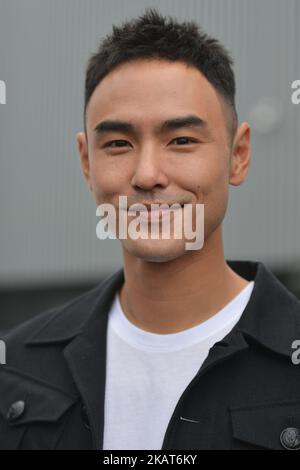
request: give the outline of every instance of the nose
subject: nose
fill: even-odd
[[[137,157],[137,161],[136,165],[134,169],[134,173],[131,182],[132,186],[137,187],[141,189],[148,190],[152,188],[157,185],[164,187],[168,186],[168,179],[166,174],[163,170],[163,166],[162,155],[152,147],[148,146],[140,151]]]

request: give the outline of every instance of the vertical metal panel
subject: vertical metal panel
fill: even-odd
[[[95,230],[96,224],[95,205],[81,175],[75,139],[76,132],[82,128],[83,85],[85,65],[90,54],[96,49],[99,39],[111,31],[111,26],[143,12],[146,6],[155,6],[163,13],[187,20],[194,19],[206,31],[220,38],[232,53],[235,59],[238,112],[241,120],[249,120],[255,126],[255,110],[266,97],[282,110],[282,117],[275,128],[264,134],[253,131],[253,152],[251,169],[246,184],[230,189],[230,204],[224,225],[225,251],[228,258],[260,259],[283,266],[297,266],[300,258],[299,175],[299,136],[300,106],[292,105],[290,85],[293,80],[300,79],[299,42],[299,2],[295,0],[167,0],[163,1],[81,0],[0,0],[0,79],[5,79],[7,84],[7,104],[0,107],[0,154],[1,162],[0,185],[0,205],[1,217],[0,246],[1,254],[0,283],[48,282],[54,279],[68,280],[99,276],[119,266],[121,262],[121,249],[118,241],[96,240]]]

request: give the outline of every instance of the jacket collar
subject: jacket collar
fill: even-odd
[[[49,344],[68,342],[64,346],[63,353],[74,382],[80,395],[82,403],[90,424],[94,450],[98,450],[103,447],[103,441],[105,406],[106,351],[106,337],[108,317],[108,312],[117,290],[124,283],[123,268],[115,273],[95,288],[59,309],[56,315],[25,342],[27,346],[45,346]]]
[[[255,284],[250,298],[241,318],[233,330],[240,330],[244,335],[252,338],[273,351],[285,355],[291,355],[291,345],[294,340],[300,338],[300,302],[275,276],[264,263],[256,261],[239,261],[227,260],[228,265],[236,272],[247,280],[254,280]],[[26,344],[58,343],[70,340],[86,331],[93,331],[95,322],[99,316],[106,318],[115,295],[124,283],[124,272],[122,267],[93,289],[62,306],[51,320],[36,331],[27,339]],[[224,345],[229,337],[230,333],[223,341]]]
[[[292,346],[293,341],[300,338],[300,303],[296,296],[289,291],[263,263],[252,261],[227,261],[230,267],[240,275],[248,280],[254,280],[255,282],[251,297],[239,321],[235,326],[231,333],[238,331],[242,332],[245,338],[251,338],[272,351],[286,356],[291,357],[293,351]],[[224,340],[230,340],[230,333]]]
[[[57,312],[53,317],[30,335],[25,342],[26,345],[61,343],[71,340],[82,333],[89,328],[93,329],[93,323],[97,318],[100,315],[105,317],[109,310],[111,304],[117,291],[122,285],[124,281],[123,268],[119,270],[107,278],[94,288],[70,301],[56,308]]]

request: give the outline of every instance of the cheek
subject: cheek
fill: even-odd
[[[198,163],[186,173],[188,176],[186,188],[193,193],[197,203],[204,203],[205,224],[206,228],[210,232],[220,224],[224,217],[227,208],[228,200],[228,186],[229,182],[228,171],[228,165],[226,162],[226,156],[221,156],[209,155],[210,158],[200,159]]]
[[[117,162],[112,160],[106,162],[104,158],[92,159],[90,170],[90,176],[94,192],[98,203],[111,200],[114,195],[122,193],[123,186],[125,188],[126,175],[122,168],[122,172],[119,164],[117,166]]]
[[[226,158],[226,155],[219,155],[212,151],[209,151],[203,158],[200,154],[199,158],[195,159],[185,166],[180,177],[183,186],[194,194],[199,202],[202,202],[209,198],[214,198],[223,194],[227,191],[229,178],[228,177],[228,166]]]
[[[214,230],[217,226],[221,224],[226,212],[228,203],[228,178],[225,169],[221,171],[216,172],[210,179],[210,184],[205,187],[204,200],[205,222],[209,231]]]

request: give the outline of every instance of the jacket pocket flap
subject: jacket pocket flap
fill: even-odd
[[[19,370],[2,366],[0,370],[0,414],[10,425],[15,426],[35,422],[54,422],[60,418],[78,399],[78,397],[70,395],[52,385],[37,378],[25,374]]]
[[[234,438],[240,441],[244,442],[268,449],[282,449],[285,447],[281,441],[285,442],[284,438],[289,436],[296,438],[297,442],[290,442],[290,448],[297,444],[300,437],[300,400],[296,401],[288,401],[273,403],[260,404],[244,407],[230,407],[230,411]],[[295,431],[299,433],[295,437]],[[289,446],[288,440],[287,445]]]

